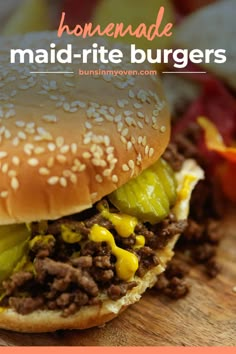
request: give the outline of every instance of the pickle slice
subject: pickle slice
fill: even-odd
[[[112,193],[109,197],[112,204],[122,212],[137,217],[140,221],[154,224],[164,219],[169,213],[170,207],[175,203],[176,197],[176,183],[174,173],[169,165],[163,160],[161,159],[149,168],[144,171],[136,178],[130,181]]]
[[[0,254],[9,249],[21,243],[30,237],[30,233],[25,224],[14,224],[12,225],[0,226]]]
[[[27,239],[26,241],[22,242],[7,250],[0,254],[0,282],[1,282],[5,279],[10,276],[14,269],[17,264],[24,255],[27,249],[28,241]]]
[[[176,200],[176,188],[177,186],[173,170],[172,169],[165,160],[161,159],[158,161],[160,162],[155,164],[152,168],[153,170],[157,175],[161,181],[169,200],[170,204],[173,206]]]

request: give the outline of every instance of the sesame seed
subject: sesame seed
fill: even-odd
[[[160,128],[160,132],[163,133],[167,132],[166,131],[166,127],[165,126],[161,126]]]
[[[128,166],[131,167],[129,168],[133,170],[135,166],[135,165],[133,160],[129,160],[128,162]]]
[[[121,135],[120,138],[120,139],[123,144],[127,144],[127,141],[125,137]]]
[[[140,118],[144,118],[144,114],[141,112],[137,112],[137,116]]]
[[[18,166],[19,166],[20,162],[20,161],[19,157],[15,156],[13,156],[12,161],[13,165]]]
[[[7,119],[12,117],[16,115],[16,113],[14,109],[10,109],[5,115],[6,120]]]
[[[55,176],[51,177],[47,180],[47,181],[49,185],[54,185],[58,183],[59,179],[59,177]]]
[[[9,130],[5,130],[4,135],[5,138],[7,139],[11,138],[11,132]]]
[[[117,100],[117,104],[119,108],[124,108],[125,106],[125,105],[123,101],[124,100]]]
[[[66,156],[59,154],[56,156],[56,160],[60,163],[63,164],[67,161]]]
[[[67,185],[67,181],[65,177],[61,177],[59,181],[59,182],[62,187],[66,187]]]
[[[134,98],[135,96],[134,92],[131,90],[129,90],[129,96],[130,98]]]
[[[128,141],[127,144],[127,149],[128,151],[132,148],[132,144],[133,145],[131,141]]]
[[[25,154],[30,155],[28,156],[32,155],[32,150],[34,149],[34,145],[32,144],[25,144],[24,146],[24,150]]]
[[[19,187],[19,182],[17,178],[16,177],[12,177],[14,178],[11,178],[11,186],[13,190],[17,190]]]
[[[122,130],[121,135],[124,137],[128,135],[129,131],[129,130],[130,129],[126,128]]]
[[[23,121],[16,121],[15,124],[17,127],[24,127],[25,126],[25,122]]]
[[[109,146],[110,144],[110,137],[108,136],[104,136],[104,142],[105,146]]]
[[[39,174],[43,176],[49,175],[50,173],[49,169],[45,167],[41,167],[39,170]]]
[[[139,109],[143,107],[142,104],[136,102],[136,103],[133,104],[134,108]]]
[[[116,112],[114,107],[109,107],[109,111],[113,116],[115,113]]]
[[[149,153],[149,146],[147,146],[149,145],[145,146],[145,155],[148,155]]]
[[[142,128],[143,130],[143,126],[142,122],[138,121],[137,124],[141,130]]]
[[[124,111],[124,114],[125,116],[129,116],[133,114],[133,111],[127,110],[128,111]]]
[[[71,173],[70,177],[70,181],[74,184],[78,183],[77,182],[77,176],[75,174]]]
[[[7,173],[8,169],[8,163],[4,163],[2,166],[1,171],[2,169],[2,173]]]
[[[142,144],[143,138],[142,136],[138,136],[138,143],[140,146],[141,142]]]
[[[153,112],[153,116],[157,117],[159,114],[159,110],[154,110]]]
[[[60,150],[61,153],[64,154],[68,153],[70,149],[69,145],[65,145],[61,147]]]
[[[150,148],[149,153],[149,157],[152,157],[154,154],[154,148]]]
[[[117,115],[114,119],[114,122],[117,123],[121,121],[122,120],[122,116],[121,115]]]
[[[56,146],[59,148],[63,146],[64,142],[64,138],[61,136],[60,136],[56,138]]]
[[[48,143],[48,150],[52,152],[56,150],[56,145],[53,143]]]
[[[86,159],[90,159],[92,155],[90,155],[92,154],[88,152],[84,152],[82,155],[83,158]]]
[[[122,166],[122,170],[125,172],[129,171],[129,166],[127,164],[123,164]]]
[[[57,117],[54,115],[44,115],[43,118],[45,121],[53,123],[57,122]]]
[[[37,166],[39,163],[38,159],[34,158],[30,158],[32,159],[28,159],[27,163],[28,161],[28,165],[32,166],[33,167]]]
[[[8,153],[3,151],[0,151],[0,159],[7,157]]]
[[[87,121],[85,122],[85,126],[87,129],[91,129],[92,128],[92,124],[89,122]]]
[[[45,148],[39,146],[34,149],[34,153],[37,155],[41,154],[45,152]]]
[[[147,138],[148,137],[144,136],[142,138],[142,145],[145,146],[147,145]]]
[[[27,137],[25,133],[21,131],[17,133],[19,134],[18,135],[19,139],[24,140],[26,140]]]
[[[118,176],[117,175],[113,175],[112,178],[112,182],[117,183],[118,183]]]
[[[85,164],[81,164],[79,168],[79,172],[81,172],[85,171],[86,167],[86,165]]]
[[[97,174],[95,177],[95,179],[98,183],[102,183],[103,181],[103,179],[101,175]]]
[[[3,198],[7,198],[8,196],[8,191],[3,191],[1,192],[0,193],[0,197]]]
[[[109,169],[105,169],[102,174],[103,174],[104,177],[107,177],[111,175],[111,170]]]

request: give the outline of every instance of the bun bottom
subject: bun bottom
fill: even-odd
[[[132,289],[123,297],[115,301],[105,298],[100,305],[83,306],[78,312],[68,317],[61,317],[61,311],[39,310],[27,315],[21,315],[10,309],[6,309],[0,312],[0,328],[21,332],[33,333],[46,332],[52,332],[57,330],[70,329],[84,329],[102,325],[116,317],[128,306],[140,300],[141,296],[147,289],[152,287],[156,283],[158,275],[165,271],[167,264],[173,256],[173,249],[178,239],[179,235],[175,235],[163,250],[157,250],[157,256],[159,260],[159,265],[147,272],[142,278],[138,277],[134,279],[138,285]],[[193,160],[187,160],[184,164],[182,170],[176,174],[178,185],[178,197],[174,210],[177,220],[182,220],[188,217],[190,199],[192,191],[199,180],[203,178],[203,172]]]

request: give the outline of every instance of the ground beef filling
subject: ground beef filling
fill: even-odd
[[[156,266],[159,262],[155,251],[164,247],[173,236],[184,231],[187,225],[185,221],[177,222],[172,214],[162,222],[154,226],[139,223],[136,227],[135,234],[127,238],[120,237],[115,230],[111,222],[102,217],[101,213],[95,207],[88,211],[52,222],[44,223],[43,228],[44,236],[40,237],[38,241],[34,243],[29,252],[28,266],[15,273],[6,281],[2,285],[5,296],[1,301],[0,306],[11,307],[21,314],[28,314],[37,309],[62,310],[62,315],[66,317],[78,311],[81,306],[101,303],[101,293],[106,295],[113,300],[117,300],[123,296],[131,289],[137,285],[135,281],[125,282],[117,277],[115,266],[116,260],[107,243],[99,243],[90,241],[88,237],[91,227],[96,223],[106,228],[113,234],[117,246],[136,254],[139,260],[139,267],[136,274],[141,277],[150,269]],[[72,244],[64,242],[61,236],[61,228],[62,224],[74,232],[79,232],[82,236],[81,242]],[[32,234],[32,239],[37,235],[42,235],[42,224],[34,222],[31,226]],[[144,235],[146,245],[138,249],[134,248],[135,242],[135,235]],[[29,264],[33,265],[33,271],[28,269]]]

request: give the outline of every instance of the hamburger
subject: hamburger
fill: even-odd
[[[101,325],[114,318],[127,307],[139,300],[146,289],[152,287],[172,257],[174,245],[185,226],[188,215],[191,193],[198,181],[203,178],[203,172],[193,159],[183,161],[178,171],[174,171],[164,154],[168,146],[170,135],[170,115],[159,77],[126,75],[114,76],[100,75],[78,76],[77,72],[81,65],[76,59],[70,67],[59,64],[42,64],[39,70],[50,73],[41,74],[35,73],[39,68],[34,64],[9,64],[9,54],[11,47],[36,48],[49,47],[52,41],[63,49],[68,38],[57,39],[55,33],[38,33],[1,39],[1,78],[0,113],[1,117],[0,182],[0,327],[21,332],[47,332],[62,329],[82,329]],[[73,46],[78,50],[92,43],[88,40],[72,39]],[[115,69],[129,70],[134,67],[126,60]],[[98,64],[84,64],[83,69],[89,70],[103,68]],[[147,65],[138,65],[134,69],[147,70]],[[59,71],[65,74],[50,74]],[[124,52],[129,49],[122,46]]]

